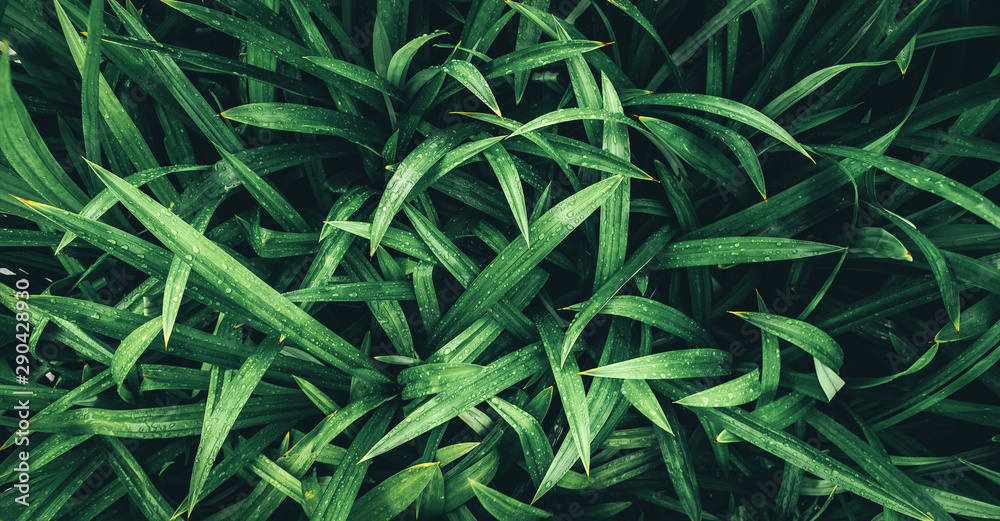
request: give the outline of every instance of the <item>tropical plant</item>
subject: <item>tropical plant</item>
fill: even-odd
[[[138,8],[126,0],[0,0],[5,38],[0,55],[0,300],[11,312],[0,317],[8,363],[0,366],[5,451],[0,458],[0,520],[173,520],[591,519],[808,520],[1000,518],[1000,370],[1000,207],[993,201],[1000,178],[1000,5],[986,0],[659,0],[234,0],[154,2]]]

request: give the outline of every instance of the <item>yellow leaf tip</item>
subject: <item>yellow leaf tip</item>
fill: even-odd
[[[30,206],[33,205],[38,205],[43,204],[37,202],[18,197],[11,194],[9,194],[13,197],[23,203]]]

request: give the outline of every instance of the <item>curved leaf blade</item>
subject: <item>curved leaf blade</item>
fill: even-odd
[[[726,352],[714,349],[689,349],[659,353],[636,358],[584,371],[583,375],[606,378],[653,380],[729,375],[729,369],[726,365],[729,361],[729,356]]]
[[[768,313],[750,312],[729,312],[744,320],[797,346],[816,357],[819,361],[835,370],[839,370],[843,363],[844,355],[842,348],[825,332],[819,328],[806,322]]]
[[[760,369],[755,370],[730,381],[687,396],[674,402],[682,405],[692,407],[725,407],[741,405],[755,400],[761,395]]]

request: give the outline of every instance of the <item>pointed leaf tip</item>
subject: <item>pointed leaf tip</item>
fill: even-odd
[[[14,194],[8,194],[10,195],[21,202],[25,204],[30,206],[33,205],[41,205],[42,203],[37,202],[21,198],[13,195]]]

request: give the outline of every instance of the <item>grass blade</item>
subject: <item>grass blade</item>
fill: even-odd
[[[464,388],[452,387],[428,400],[414,410],[369,450],[362,461],[370,459],[386,452],[454,417],[471,407],[493,396],[499,391],[527,377],[542,367],[543,362],[540,357],[541,346],[536,343],[509,354],[493,362],[487,371],[483,372],[480,377]]]
[[[668,405],[664,409],[668,424],[672,428],[668,430],[654,429],[655,437],[673,487],[679,498],[684,511],[692,521],[699,521],[703,516],[698,484],[691,456],[686,445],[686,437],[672,406]]]
[[[695,266],[704,266],[787,260],[834,253],[843,250],[843,247],[809,241],[771,237],[721,237],[709,239],[702,239],[670,243],[651,263],[652,269],[670,269]]]
[[[264,373],[273,361],[282,347],[279,339],[272,335],[264,340],[254,351],[239,370],[230,378],[227,369],[225,378],[218,384],[212,383],[218,390],[218,397],[213,401],[211,397],[213,388],[209,390],[210,397],[205,409],[205,425],[194,461],[187,511],[189,517],[195,506],[209,475],[213,463],[226,438]]]
[[[622,393],[633,407],[649,419],[656,426],[672,435],[674,434],[662,407],[649,386],[644,380],[629,379],[622,382]]]
[[[346,113],[318,107],[286,103],[253,103],[243,105],[226,110],[218,115],[223,118],[269,129],[335,136],[368,148],[374,152],[382,147],[385,141],[378,127],[371,121]]]
[[[581,306],[577,314],[566,330],[566,335],[564,343],[561,349],[561,358],[566,359],[577,339],[589,322],[596,317],[618,291],[630,280],[666,245],[676,232],[671,226],[664,226],[656,231],[640,245],[636,252],[599,288],[595,291],[593,296]]]
[[[96,437],[97,444],[109,464],[118,476],[133,501],[148,519],[170,519],[171,509],[165,499],[154,486],[142,466],[122,442],[113,437],[107,436]]]
[[[816,358],[825,365],[837,370],[842,366],[844,359],[843,349],[826,333],[814,325],[798,320],[767,313],[749,312],[730,312],[740,318],[801,348]]]
[[[528,232],[529,228],[527,209],[521,184],[521,178],[509,153],[498,143],[492,147],[485,149],[483,153],[495,172],[508,202],[516,224],[525,238],[526,243],[530,244]]]
[[[685,397],[675,402],[681,405],[692,407],[724,407],[741,405],[757,399],[761,394],[760,373],[759,368],[730,381]]]
[[[380,483],[373,489],[360,498],[351,509],[348,521],[389,521],[394,518],[415,501],[438,467],[439,462],[432,462],[415,465],[399,472]]]
[[[713,349],[688,349],[654,354],[599,367],[582,372],[583,375],[606,378],[652,380],[729,375],[729,368],[725,366],[729,359],[725,352]]]
[[[728,118],[737,122],[742,123],[764,132],[792,148],[808,158],[812,159],[803,147],[779,125],[759,111],[728,99],[700,94],[676,93],[668,94],[652,94],[638,97],[626,103],[626,105],[655,106],[668,106],[703,111]]]
[[[981,194],[954,180],[925,168],[865,150],[835,145],[813,147],[818,151],[849,158],[877,168],[918,189],[940,196],[980,217],[994,226],[1000,227],[1000,207]]]
[[[111,363],[111,370],[115,383],[120,387],[139,358],[149,345],[162,330],[163,321],[157,317],[150,320],[138,328],[122,341],[115,353]]]
[[[364,358],[348,343],[283,297],[218,246],[204,237],[189,225],[144,195],[136,188],[97,165],[90,163],[96,174],[141,221],[162,241],[191,264],[193,269],[208,279],[221,281],[220,289],[236,293],[247,301],[249,309],[268,310],[259,317],[276,330],[285,331],[288,337],[302,344],[310,354],[363,378],[384,381],[388,380],[369,360]]]
[[[589,431],[590,421],[583,383],[575,357],[561,358],[561,333],[552,315],[540,315],[536,320],[542,339],[543,344],[563,407],[565,413],[586,473],[590,475],[590,441],[591,435]]]
[[[449,33],[442,31],[437,31],[430,34],[426,34],[415,38],[398,49],[393,55],[389,62],[386,78],[390,84],[398,88],[402,88],[410,65],[419,48],[432,39]]]
[[[594,184],[560,202],[531,225],[529,232],[537,241],[530,249],[522,236],[518,237],[507,246],[495,260],[491,262],[467,288],[441,320],[437,334],[432,337],[432,343],[438,343],[467,327],[484,313],[543,259],[594,211],[624,178],[617,176]]]
[[[468,62],[457,60],[451,60],[442,65],[443,70],[464,86],[478,98],[499,117],[502,117],[499,107],[491,89],[482,73]]]
[[[554,457],[552,449],[537,419],[523,410],[497,397],[493,397],[488,400],[490,404],[504,420],[510,424],[517,434],[521,443],[528,472],[536,488],[540,486],[545,473],[552,462]]]
[[[525,504],[473,480],[469,479],[470,484],[475,495],[479,499],[485,510],[498,519],[523,520],[538,519],[552,516],[549,512]]]
[[[599,311],[600,313],[624,317],[648,324],[678,336],[694,344],[709,345],[715,344],[710,335],[696,322],[682,312],[663,303],[647,298],[631,295],[621,295],[611,298]]]

